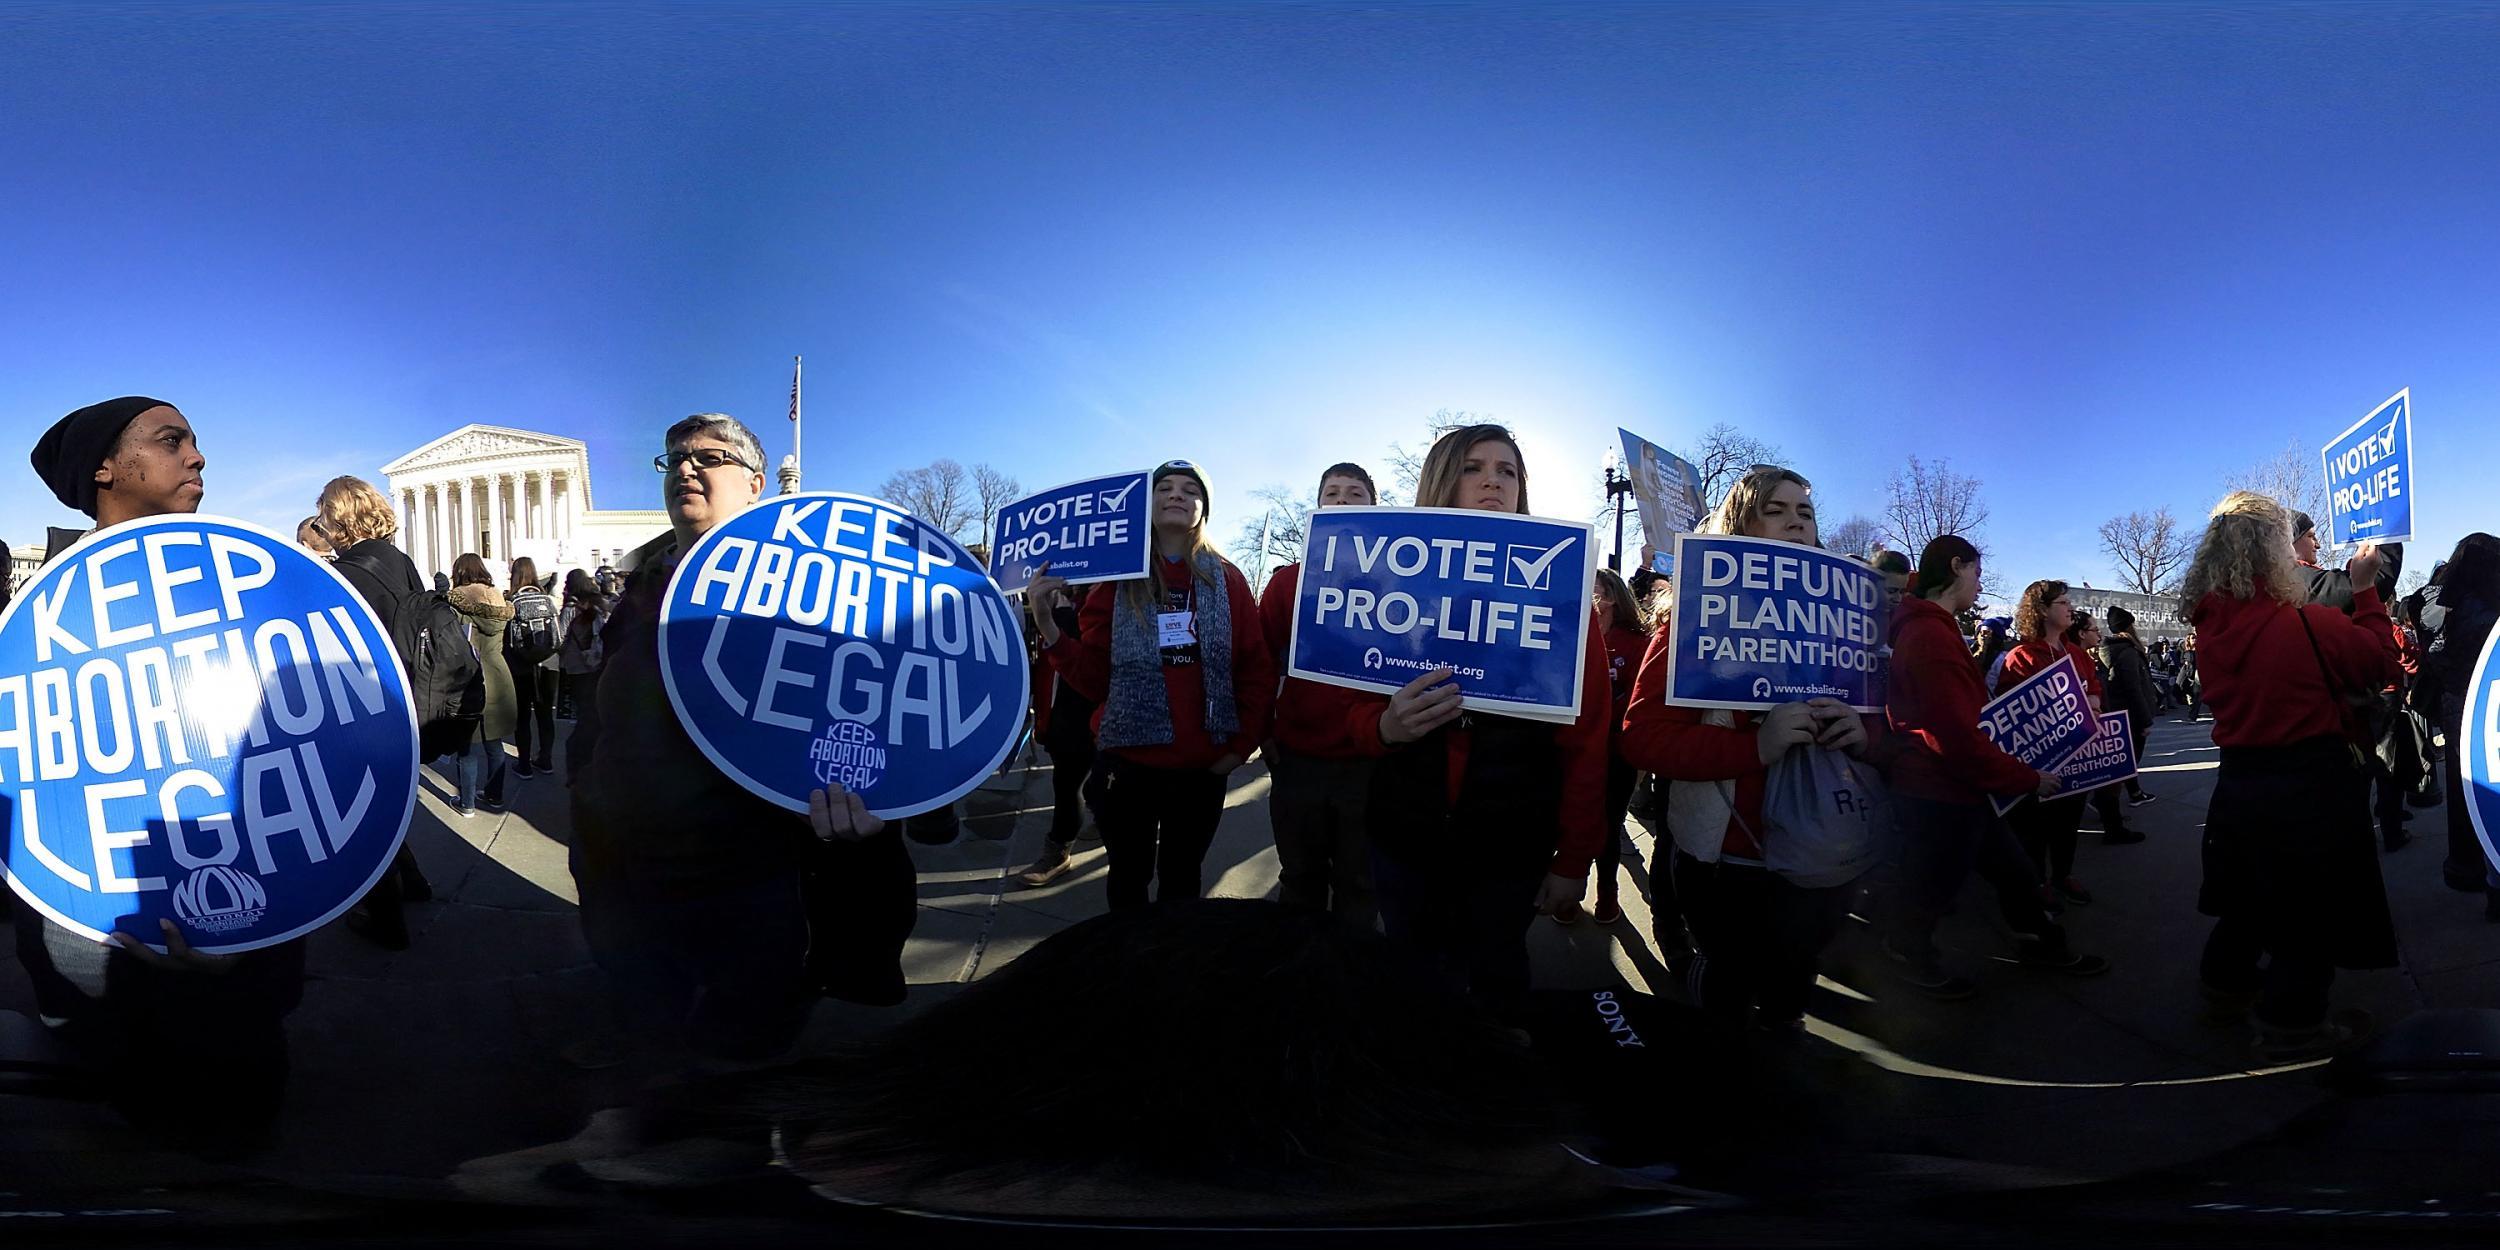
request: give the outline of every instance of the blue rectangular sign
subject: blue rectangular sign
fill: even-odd
[[[1593,529],[1589,524],[1461,509],[1323,508],[1310,516],[1288,670],[1293,677],[1388,694],[1438,666],[1454,669],[1467,709],[1558,722],[1577,719],[1589,636],[1595,559]]]
[[[2339,546],[2366,542],[2385,543],[2411,539],[2413,483],[2410,450],[2409,388],[2402,390],[2329,443],[2321,452],[2329,500],[2329,544]]]
[[[1672,537],[1701,528],[1705,504],[1701,497],[1699,475],[1689,462],[1657,445],[1619,427],[1626,473],[1636,498],[1645,542],[1652,548],[1652,568],[1661,574],[1673,575]]]
[[[1138,577],[1150,570],[1149,474],[1141,471],[1108,475],[1065,484],[1022,497],[1003,508],[994,522],[990,548],[990,570],[993,581],[1008,594],[1020,593],[1041,566],[1073,585]]]
[[[2064,782],[2063,793],[2069,795],[2086,793],[2125,781],[2137,775],[2138,766],[2129,715],[2121,710],[2100,714],[2098,735],[2053,770]]]
[[[1991,742],[2036,771],[2052,772],[2092,741],[2101,727],[2089,704],[2086,687],[2070,654],[2010,689],[1983,707],[1980,729]],[[2025,795],[1995,798],[1999,814],[2012,809]]]
[[[1675,537],[1675,565],[1683,574],[1676,579],[1666,703],[1683,706],[1759,710],[1817,697],[1836,698],[1863,712],[1882,710],[1886,604],[1881,576],[1855,558],[1776,540],[1687,533]]]

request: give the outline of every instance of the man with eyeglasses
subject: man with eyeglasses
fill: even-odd
[[[820,792],[808,817],[788,812],[735,783],[697,748],[673,711],[661,675],[658,622],[671,573],[702,536],[756,503],[766,487],[762,449],[748,427],[724,414],[698,414],[673,424],[656,459],[671,529],[624,557],[624,587],[599,635],[605,662],[581,704],[567,749],[574,831],[571,854],[585,935],[618,1000],[630,1055],[647,1081],[662,1082],[702,1067],[770,1060],[791,1048],[827,975],[830,993],[889,1002],[901,999],[900,950],[916,905],[910,856],[852,794]],[[835,918],[812,933],[802,871],[816,872],[831,897],[815,914]],[[828,957],[843,966],[834,974],[811,973],[811,939],[821,968]]]

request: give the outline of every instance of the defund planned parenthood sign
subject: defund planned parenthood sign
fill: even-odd
[[[1858,711],[1880,711],[1883,705],[1884,593],[1880,574],[1852,558],[1792,543],[1743,537],[1685,534],[1675,540],[1676,579],[1666,703],[1728,709],[1763,709],[1819,697],[1840,699]]]
[[[1149,570],[1151,535],[1149,516],[1152,495],[1147,472],[1131,472],[1086,479],[1032,494],[1008,504],[996,517],[991,536],[991,576],[1006,593],[1020,593],[1044,564],[1051,574],[1077,585],[1142,576]]]
[[[2089,704],[2086,687],[2070,655],[2063,655],[2053,664],[2021,682],[1983,707],[1980,728],[1990,742],[2038,772],[2053,772],[2093,741],[2101,727]],[[2010,811],[2025,796],[1993,797],[1998,813]]]
[[[2129,713],[2120,710],[2099,714],[2099,734],[2052,770],[2062,779],[2064,794],[2081,794],[2125,781],[2137,775],[2139,764],[2136,756]]]
[[[1388,694],[1437,667],[1451,668],[1468,709],[1554,722],[1577,719],[1589,629],[1594,550],[1589,524],[1462,509],[1422,508],[1327,508],[1311,514],[1295,611],[1290,676]]]
[[[2329,540],[2331,545],[2396,542],[2411,539],[2413,489],[2409,389],[2400,391],[2322,448],[2330,515]]]
[[[195,949],[233,954],[284,942],[327,923],[354,903],[390,865],[416,801],[417,733],[406,677],[387,634],[354,588],[287,538],[237,520],[180,514],[132,521],[89,535],[42,569],[0,617],[0,854],[11,889],[51,920],[97,941],[116,930],[161,947],[160,920],[172,919]]]
[[[682,556],[664,598],[660,642],[664,684],[683,725],[710,761],[752,792],[790,810],[805,812],[811,792],[837,784],[862,795],[872,812],[889,819],[934,810],[970,791],[1003,762],[1022,730],[1029,698],[1027,659],[1019,612],[959,542],[894,505],[862,496],[822,492],[774,497],[714,528]]]

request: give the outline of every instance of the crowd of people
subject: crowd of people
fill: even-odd
[[[1264,759],[1281,906],[1400,953],[1395,966],[1501,1020],[1536,1011],[1527,937],[1540,915],[1562,924],[1621,922],[1628,818],[1638,801],[1658,838],[1644,875],[1653,942],[1678,994],[1729,1037],[1798,1035],[1824,954],[1853,910],[1872,919],[1902,984],[1944,1000],[1982,991],[1934,939],[1939,921],[1974,875],[1992,897],[2013,962],[2037,976],[2095,977],[2111,962],[2077,947],[2063,918],[2093,902],[2078,839],[2088,803],[2108,848],[2142,841],[2125,814],[2155,797],[2136,780],[2081,795],[2001,749],[1980,731],[1982,705],[2024,678],[2071,659],[2095,710],[2128,710],[2139,756],[2168,701],[2212,718],[2220,768],[2205,827],[2200,909],[2215,920],[2199,966],[2210,1009],[2251,1022],[2256,1057],[2280,1063],[2348,1048],[2369,1022],[2329,1007],[2334,970],[2392,965],[2396,955],[2379,863],[2446,768],[2448,884],[2500,903],[2500,884],[2467,823],[2456,756],[2466,678],[2500,610],[2500,539],[2469,535],[2420,592],[2396,601],[2402,550],[2364,548],[2340,568],[2320,567],[2310,518],[2243,491],[2216,506],[2178,594],[2191,639],[2144,643],[2123,607],[2095,621],[2055,579],[2026,585],[2010,619],[1975,620],[1984,557],[1964,536],[1940,536],[1918,553],[1865,552],[1888,589],[1888,697],[1877,713],[1818,697],[1751,712],[1684,707],[1665,700],[1673,585],[1653,572],[1596,574],[1578,717],[1557,724],[1471,710],[1447,668],[1384,695],[1287,676],[1301,569],[1288,564],[1257,589],[1209,540],[1209,470],[1177,459],[1151,472],[1152,576],[1074,588],[1044,567],[1025,590],[1035,667],[1035,731],[1054,763],[1052,820],[1023,884],[1043,889],[1072,870],[1089,824],[1100,833],[1110,910],[1126,915],[1202,897],[1206,859],[1238,771]],[[753,432],[723,414],[696,414],[662,430],[656,460],[670,527],[608,571],[553,573],[464,553],[435,588],[399,548],[390,500],[361,478],[330,481],[297,534],[387,621],[440,606],[473,644],[474,698],[425,728],[421,751],[447,768],[456,820],[502,809],[534,777],[561,779],[584,936],[613,993],[615,1037],[570,1057],[633,1063],[655,1085],[786,1057],[819,997],[895,1003],[917,903],[909,848],[854,795],[830,786],[799,816],[753,794],[709,761],[674,715],[661,675],[657,625],[668,580],[695,541],[764,496],[766,459]],[[191,951],[168,922],[161,953],[125,935],[97,945],[19,907],[17,946],[47,1021],[121,1070],[134,1115],[210,1114],[236,1133],[270,1124],[286,1070],[283,1018],[303,996],[302,940],[228,958]],[[34,449],[38,477],[97,526],[202,508],[204,459],[189,421],[173,405],[135,396],[71,412]],[[1769,793],[1795,768],[1822,769],[1885,798],[1887,834],[1846,866],[1799,864]],[[1418,506],[1529,514],[1529,470],[1518,438],[1500,425],[1472,425],[1442,435],[1421,464]],[[1760,464],[1739,477],[1704,524],[1710,533],[1821,547],[1812,483],[1795,469]],[[143,1057],[213,1018],[238,1080],[171,1091]],[[431,888],[406,848],[346,921],[384,947],[409,943],[403,908]],[[1372,507],[1380,494],[1365,468],[1341,461],[1319,474],[1318,507]]]

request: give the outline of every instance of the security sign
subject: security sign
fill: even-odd
[[[893,504],[852,494],[816,492],[773,498],[714,528],[681,558],[669,586],[660,622],[663,683],[682,723],[709,760],[752,792],[792,811],[805,812],[811,792],[836,785],[861,794],[873,813],[890,819],[938,809],[969,791],[998,768],[1018,741],[1029,701],[1027,657],[1019,612],[963,545]]]
[[[346,910],[390,867],[416,801],[418,746],[408,682],[387,634],[352,586],[285,537],[235,519],[182,515],[140,519],[89,535],[42,570],[0,617],[0,853],[11,889],[53,922],[98,941],[117,931],[162,949],[159,920],[173,919],[193,948],[228,954],[274,945],[318,928]]]

